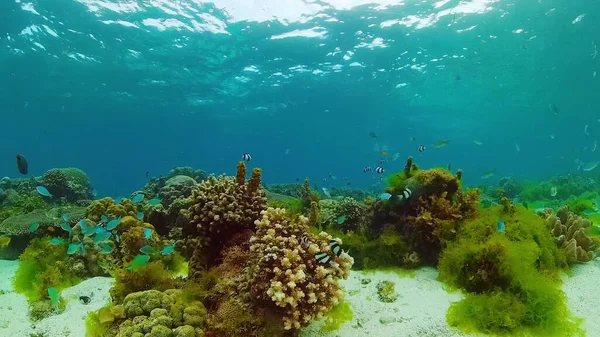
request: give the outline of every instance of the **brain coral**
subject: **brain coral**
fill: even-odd
[[[256,234],[251,239],[249,268],[245,287],[250,294],[250,298],[258,304],[272,307],[281,312],[285,329],[298,329],[306,325],[314,318],[318,318],[329,311],[338,303],[343,296],[336,279],[346,277],[355,260],[343,251],[331,266],[320,265],[315,258],[315,253],[324,252],[334,256],[329,247],[331,236],[323,232],[317,237],[309,234],[308,219],[301,215],[296,218],[291,218],[284,209],[269,208],[262,212],[262,219],[256,221]],[[301,242],[303,235],[310,235],[309,244],[305,247]]]
[[[191,230],[196,232],[200,239],[190,263],[190,276],[194,277],[193,270],[201,269],[201,265],[208,264],[214,265],[223,247],[231,237],[242,231],[254,228],[254,221],[260,217],[260,212],[266,208],[267,201],[264,190],[261,186],[261,171],[258,167],[253,169],[251,178],[246,183],[246,165],[241,161],[238,165],[236,177],[222,176],[216,177],[212,175],[197,186],[192,195],[193,203],[189,210],[190,216]]]

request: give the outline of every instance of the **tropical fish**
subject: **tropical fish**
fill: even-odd
[[[40,225],[40,223],[36,222],[37,223],[33,223],[29,225],[28,230],[29,233],[35,232],[39,227]]]
[[[67,252],[68,255],[72,255],[78,252],[81,247],[82,249],[82,245],[80,242],[79,244],[75,243],[70,243],[68,247]]]
[[[363,170],[364,173],[370,172],[372,169],[373,168],[369,165],[368,165],[364,167]]]
[[[150,246],[149,245],[145,245],[139,249],[139,251],[147,255],[150,255],[154,253],[154,249]]]
[[[555,140],[555,136],[552,132],[549,136],[549,138],[553,140],[554,138]]]
[[[131,266],[125,269],[129,270],[138,269],[136,268],[142,267],[147,264],[150,259],[150,257],[149,255],[140,254],[136,255],[132,261]]]
[[[595,151],[597,148],[598,143],[597,140],[594,140],[591,151],[594,152],[595,152]]]
[[[319,264],[323,265],[327,265],[327,266],[331,264],[331,258],[328,254],[323,252],[320,252],[315,254],[315,258]]]
[[[60,245],[64,243],[64,239],[55,237],[50,240],[50,244],[55,245]]]
[[[144,200],[144,194],[140,193],[140,194],[135,195],[132,200],[133,203],[138,203]]]
[[[103,231],[105,232],[98,233],[94,238],[94,243],[96,243],[96,244],[107,240],[108,239],[109,239],[112,234],[113,233],[111,233],[107,231]]]
[[[121,221],[121,217],[114,219],[108,222],[106,226],[106,229],[110,231],[111,230],[115,229],[120,223]]]
[[[331,239],[330,242],[330,247],[333,253],[337,256],[338,256],[341,254],[342,250],[337,240],[333,239]]]
[[[144,213],[141,211],[136,214],[136,218],[142,220],[144,217]]]
[[[329,198],[331,198],[331,194],[330,193],[326,187],[322,187],[322,190],[325,195]]]
[[[477,145],[481,146],[483,143],[481,141],[477,140],[473,140],[473,142]]]
[[[380,155],[385,156],[389,155],[388,154],[388,152],[386,151],[380,151]]]
[[[385,171],[384,168],[380,167],[376,167],[375,170],[376,173],[380,174],[384,172]]]
[[[0,248],[4,248],[8,246],[11,241],[11,238],[7,236],[4,236],[0,237]]]
[[[420,152],[424,152],[426,148],[424,145],[420,145],[419,147],[418,145],[418,151]]]
[[[340,215],[337,219],[337,224],[341,224],[345,222],[346,218],[346,215]]]
[[[587,123],[584,127],[584,133],[589,136],[590,135],[588,130],[588,126]]]
[[[145,228],[143,231],[144,238],[146,239],[150,239],[152,235],[152,229],[148,228]]]
[[[337,180],[337,177],[335,176],[331,173],[328,174],[329,178],[331,178],[333,180]]]
[[[123,198],[124,197],[118,197],[114,200],[115,204],[120,204]]]
[[[106,253],[110,253],[115,249],[112,246],[106,243],[101,243],[103,244],[99,245],[101,252]]]
[[[595,169],[598,165],[600,163],[599,161],[595,161],[587,164],[583,165],[582,169],[585,171],[591,171]]]
[[[36,190],[40,195],[47,197],[52,197],[52,194],[43,186],[38,186],[37,185]]]
[[[499,220],[497,224],[497,231],[500,233],[504,233],[505,231],[505,224],[503,220]]]
[[[69,220],[69,215],[65,213],[65,214],[62,215],[62,217],[63,221],[68,222]]]
[[[515,146],[516,151],[519,152],[520,152],[520,148],[519,144],[515,142],[514,144]]]
[[[85,305],[89,304],[91,302],[91,298],[87,296],[80,296],[79,299],[80,302]]]
[[[409,188],[406,188],[399,194],[399,198],[402,200],[403,199],[409,199],[412,193],[412,192]]]
[[[252,160],[252,156],[248,153],[244,153],[243,156],[243,160],[247,162],[251,161]]]
[[[559,113],[559,109],[557,105],[553,103],[549,103],[549,108],[551,112],[555,115],[558,115]]]
[[[21,173],[23,175],[27,175],[28,173],[28,163],[26,159],[23,155],[19,154],[17,154],[16,157],[17,168],[20,174]]]
[[[481,179],[487,179],[493,176],[494,176],[495,172],[495,170],[490,171],[484,172],[484,173],[481,177]]]
[[[161,199],[157,198],[153,198],[148,201],[148,204],[152,206],[157,205],[161,203]]]
[[[81,231],[83,232],[85,236],[89,236],[94,234],[96,233],[96,229],[95,226],[90,226],[88,225],[86,220],[85,219],[81,219],[80,222]]]
[[[551,187],[550,194],[553,198],[554,197],[557,195],[557,187]]]
[[[52,307],[57,311],[59,310],[58,306],[60,301],[60,298],[58,292],[54,287],[50,287],[47,291],[49,298],[50,298]]]
[[[442,139],[433,144],[433,145],[435,148],[439,148],[447,146],[450,140]]]
[[[61,223],[60,225],[61,229],[66,230],[64,231],[71,232],[72,230],[72,228],[66,223]]]
[[[101,222],[105,223],[108,222],[108,217],[105,215],[101,215]]]
[[[415,137],[412,136],[409,138],[411,142],[415,141],[416,140]]]
[[[163,247],[163,248],[161,252],[162,255],[168,255],[172,253],[174,251],[175,245],[170,245]]]
[[[377,139],[378,137],[376,133],[372,131],[370,133],[369,131],[369,136],[374,139]]]
[[[389,193],[384,193],[380,194],[377,198],[381,200],[388,200],[390,199],[392,195]]]
[[[395,153],[392,160],[395,161],[399,159],[400,155],[400,153]]]

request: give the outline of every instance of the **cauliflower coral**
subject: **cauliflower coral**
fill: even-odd
[[[250,257],[247,284],[252,300],[262,305],[275,305],[282,314],[285,329],[298,329],[307,325],[314,318],[320,318],[337,304],[343,295],[336,279],[346,278],[354,260],[343,251],[338,257],[331,250],[329,244],[332,237],[323,231],[317,236],[309,234],[308,219],[301,215],[296,218],[291,218],[284,209],[269,208],[262,212],[262,219],[256,221],[256,234],[251,238]],[[327,253],[334,259],[331,265],[320,265],[314,256],[319,252]],[[304,234],[309,238],[308,244],[301,243]]]

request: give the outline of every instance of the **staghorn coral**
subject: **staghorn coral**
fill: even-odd
[[[199,239],[190,263],[190,277],[195,278],[194,274],[206,265],[215,265],[222,249],[235,234],[254,227],[254,221],[260,217],[260,212],[266,207],[267,201],[264,190],[260,185],[262,171],[258,168],[254,168],[250,179],[247,183],[245,179],[246,167],[243,161],[238,164],[236,177],[221,176],[217,177],[212,175],[197,186],[192,195],[193,203],[189,210],[190,216],[191,234],[197,233]]]
[[[256,234],[251,240],[249,267],[246,277],[247,281],[245,286],[253,302],[260,306],[272,307],[281,313],[285,330],[298,329],[306,325],[314,318],[319,318],[339,303],[342,295],[336,279],[347,277],[354,259],[344,252],[338,257],[334,258],[335,262],[330,268],[319,264],[314,256],[320,251],[336,256],[330,251],[329,240],[333,238],[323,231],[317,236],[309,235],[308,219],[301,215],[293,219],[289,217],[284,209],[269,208],[262,212],[262,219],[256,221]],[[311,238],[308,247],[304,247],[300,242],[303,235],[307,235]]]
[[[552,209],[548,209],[538,212],[538,215],[545,219],[547,225],[550,229],[555,238],[557,244],[565,253],[568,264],[587,262],[592,260],[595,256],[594,251],[596,247],[596,243],[585,234],[585,230],[592,225],[591,221],[583,218],[569,211],[568,207],[561,207],[554,216]]]

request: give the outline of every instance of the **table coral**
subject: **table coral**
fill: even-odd
[[[564,251],[567,258],[567,262],[571,264],[591,261],[595,256],[594,251],[596,247],[596,243],[585,234],[585,229],[592,225],[591,221],[583,218],[569,211],[567,207],[562,207],[557,211],[555,215],[551,209],[546,209],[537,213],[545,219],[546,223],[551,230],[559,247]]]
[[[317,236],[309,234],[308,219],[302,215],[292,218],[282,209],[269,208],[262,212],[262,218],[256,221],[256,234],[251,240],[249,268],[247,275],[247,288],[253,301],[262,306],[272,307],[281,311],[285,329],[298,329],[306,325],[314,318],[320,318],[338,304],[342,294],[336,279],[346,277],[353,263],[353,258],[344,252],[337,257],[330,251],[329,241],[333,238],[323,231]],[[317,252],[324,252],[335,258],[333,265],[328,267],[319,264],[315,258]],[[302,235],[309,235],[309,245],[306,247],[301,244]]]
[[[212,175],[202,182],[193,192],[193,204],[190,208],[190,225],[200,239],[190,262],[190,277],[195,278],[194,274],[206,265],[216,265],[222,249],[233,235],[247,229],[253,229],[255,220],[259,219],[261,211],[266,208],[267,201],[264,190],[261,186],[261,171],[258,167],[253,169],[251,178],[246,183],[246,167],[244,162],[239,162],[236,177],[224,176],[216,177]]]

